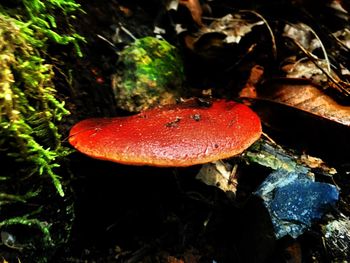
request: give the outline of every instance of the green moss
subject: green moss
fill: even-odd
[[[56,122],[62,119],[63,116],[68,114],[63,102],[59,102],[55,97],[55,90],[52,81],[53,73],[51,65],[45,63],[28,39],[34,36],[34,33],[27,28],[26,24],[22,23],[0,13],[0,118],[0,125],[1,129],[0,138],[0,147],[2,151],[6,150],[10,156],[16,158],[17,161],[30,162],[33,164],[33,173],[37,172],[41,175],[47,175],[51,177],[57,190],[62,197],[64,195],[61,184],[53,169],[59,165],[55,161],[58,157],[63,155],[68,152],[60,144],[60,140],[61,136],[58,132]]]
[[[118,74],[114,75],[114,83],[113,87],[118,107],[130,111],[138,111],[146,109],[154,104],[173,101],[181,96],[181,86],[184,79],[184,71],[182,61],[177,49],[166,41],[151,37],[146,37],[137,40],[132,44],[121,52],[119,60],[124,70]]]
[[[65,194],[62,180],[58,173],[58,168],[63,158],[69,154],[70,150],[61,144],[62,138],[58,126],[61,120],[70,113],[64,106],[64,101],[59,101],[53,81],[54,74],[52,65],[46,62],[47,48],[50,43],[75,46],[77,54],[81,55],[79,43],[84,39],[73,32],[69,25],[70,13],[80,8],[74,1],[50,0],[45,1],[33,0],[23,0],[9,7],[0,5],[0,157],[2,161],[2,172],[0,180],[0,227],[1,231],[18,226],[39,230],[42,235],[32,236],[28,239],[36,239],[38,246],[26,246],[24,241],[24,248],[30,248],[26,254],[34,253],[38,249],[42,251],[51,249],[64,241],[69,234],[71,221],[63,223],[57,238],[52,238],[51,226],[59,222],[58,213],[64,213],[64,216],[73,217],[73,212],[57,207],[50,207],[49,200],[59,199],[63,206],[71,206],[62,198]],[[59,28],[55,20],[59,14],[61,24],[66,23],[65,27]]]

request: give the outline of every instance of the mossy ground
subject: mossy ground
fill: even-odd
[[[5,3],[0,5],[0,156],[3,166],[3,171],[1,175],[0,200],[0,227],[3,238],[4,251],[13,249],[15,255],[19,252],[25,254],[24,258],[31,258],[39,262],[46,261],[53,248],[64,242],[69,235],[71,222],[68,218],[73,216],[72,204],[65,195],[67,178],[62,178],[60,174],[64,169],[59,168],[64,158],[69,154],[70,150],[62,145],[62,136],[58,125],[69,113],[64,104],[63,100],[58,99],[54,81],[54,74],[53,65],[49,63],[47,50],[50,44],[63,45],[71,44],[76,50],[77,55],[81,55],[78,42],[84,39],[73,32],[61,32],[56,22],[69,23],[68,18],[72,12],[79,10],[79,5],[72,1],[43,1],[35,0],[12,3]],[[58,13],[62,16],[67,16],[67,20],[55,20]],[[58,207],[54,207],[48,202],[56,200]],[[58,234],[56,228],[59,224],[63,231]],[[63,217],[69,220],[65,222],[61,221]]]

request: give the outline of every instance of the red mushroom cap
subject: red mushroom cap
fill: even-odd
[[[216,100],[207,105],[201,105],[195,99],[181,104],[167,106],[151,109],[129,117],[99,118],[83,120],[75,125],[70,132],[69,142],[79,151],[91,157],[126,164],[134,165],[171,166],[176,167],[200,164],[227,158],[241,153],[259,138],[261,134],[261,125],[259,117],[247,106],[235,102],[223,100]]]

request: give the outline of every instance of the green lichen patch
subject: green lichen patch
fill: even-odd
[[[173,101],[181,95],[181,85],[184,79],[184,72],[181,58],[176,48],[166,41],[151,37],[146,37],[137,40],[132,44],[121,52],[119,60],[122,71],[113,76],[113,88],[116,98],[117,106],[128,111],[135,112],[146,109],[155,104],[161,104]]]

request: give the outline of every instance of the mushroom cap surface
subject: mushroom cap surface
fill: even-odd
[[[74,125],[70,132],[69,141],[77,150],[91,157],[131,165],[145,165],[165,167],[182,167],[205,163],[231,157],[241,153],[259,138],[262,131],[259,117],[248,107],[242,104],[231,101],[221,100],[214,100],[208,104],[200,103],[196,100],[191,100],[183,103],[154,108],[132,116],[108,118],[97,118],[84,120]]]

